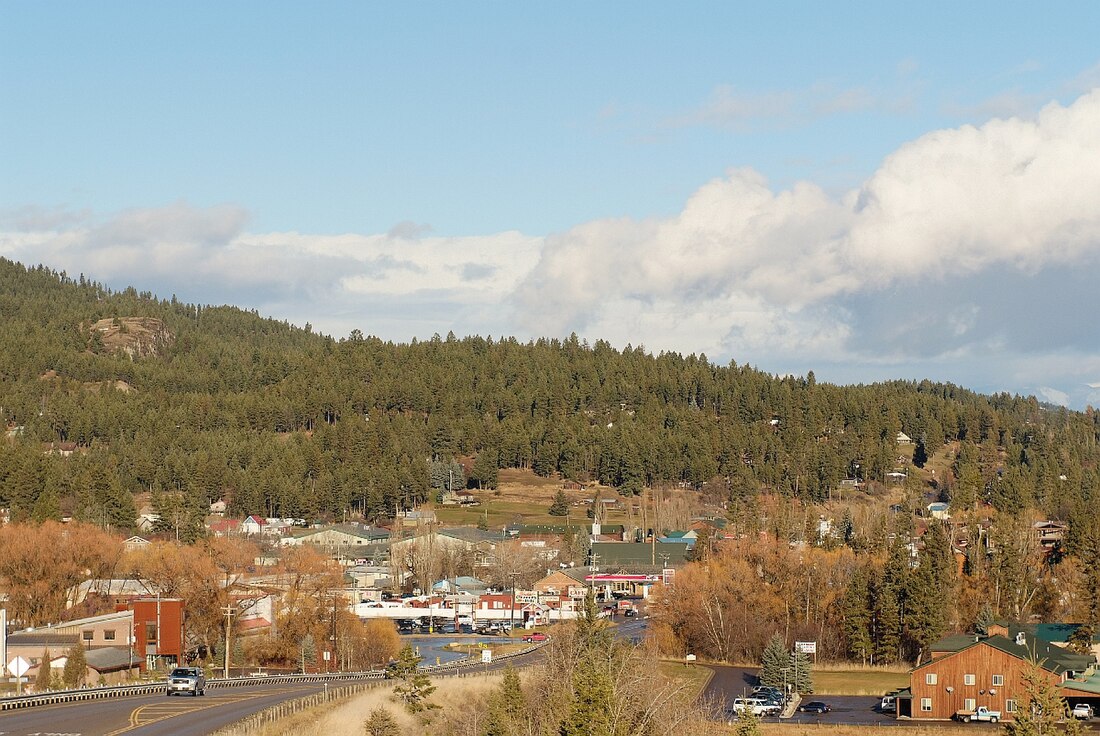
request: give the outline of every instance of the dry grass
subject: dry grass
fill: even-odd
[[[687,666],[681,661],[662,660],[658,665],[658,671],[663,675],[672,679],[686,681],[694,691],[697,697],[702,694],[714,673],[712,669],[702,666]]]
[[[762,723],[759,731],[767,736],[861,736],[896,736],[899,727],[895,725],[836,725],[822,724]],[[963,736],[967,734],[973,735],[975,730],[964,727],[948,725],[913,726],[905,725],[904,730],[905,736]]]
[[[822,672],[860,672],[897,673],[908,674],[912,668],[909,664],[902,663],[887,665],[862,665],[849,662],[821,662],[813,665],[813,670],[815,673]]]
[[[431,727],[392,700],[392,687],[382,686],[334,706],[321,706],[256,729],[249,736],[362,736],[364,722],[375,708],[384,708],[392,714],[405,734],[431,733]],[[432,682],[438,687],[429,699],[444,711],[466,705],[475,696],[481,695],[499,686],[500,675],[476,675],[471,677],[439,679]]]

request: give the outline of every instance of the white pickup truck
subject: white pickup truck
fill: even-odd
[[[985,706],[981,706],[974,710],[962,710],[958,711],[954,714],[954,718],[964,723],[968,723],[972,721],[996,723],[1001,720],[1001,712],[991,710]]]
[[[1079,703],[1073,707],[1071,714],[1073,718],[1080,720],[1090,720],[1094,715],[1094,711],[1092,706],[1086,703]]]

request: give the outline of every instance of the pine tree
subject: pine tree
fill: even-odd
[[[490,695],[488,709],[488,724],[482,736],[510,736],[527,732],[525,725],[528,719],[526,698],[522,690],[519,676],[515,669],[510,666],[506,669],[499,689]]]
[[[760,736],[759,720],[750,707],[745,707],[738,715],[738,720],[736,728],[734,732],[736,736]]]
[[[553,516],[563,517],[568,515],[569,509],[568,501],[563,489],[558,489],[548,513]]]
[[[776,687],[782,687],[785,680],[783,670],[788,667],[790,655],[786,645],[782,637],[777,632],[768,640],[761,657],[761,668],[759,678],[760,684]]]
[[[984,602],[978,613],[974,628],[976,633],[983,636],[987,636],[990,628],[995,621],[995,616],[992,608],[988,602]]]
[[[316,663],[317,659],[317,648],[313,636],[307,633],[300,642],[300,652],[302,673],[305,673],[309,667],[313,667]]]
[[[844,543],[851,546],[855,538],[855,523],[850,509],[845,507],[840,524],[840,530],[841,537]]]
[[[403,702],[407,710],[412,714],[439,707],[429,702],[428,698],[436,689],[427,674],[419,669],[419,664],[422,658],[416,655],[411,645],[405,645],[400,652],[396,661],[388,670],[389,676],[401,680],[399,684],[395,686],[393,692],[396,697]]]
[[[859,658],[864,665],[873,656],[873,643],[871,635],[872,613],[870,602],[870,589],[866,571],[862,568],[858,568],[853,575],[847,588],[843,604],[844,610],[843,625],[850,655]]]
[[[77,688],[86,681],[87,665],[84,649],[79,643],[72,646],[66,653],[66,661],[63,670],[62,678],[64,683],[67,688],[73,689]]]
[[[788,682],[794,691],[800,694],[813,693],[814,689],[812,675],[812,662],[807,654],[797,651],[790,652],[787,666],[788,670]]]
[[[363,725],[365,736],[400,736],[401,730],[394,716],[384,707],[373,709]]]
[[[53,682],[53,676],[51,664],[52,657],[47,647],[43,652],[40,662],[39,669],[35,682],[35,689],[39,692],[43,692],[52,688]]]
[[[907,605],[904,623],[906,634],[916,652],[916,661],[918,665],[932,643],[942,636],[947,627],[947,609],[951,599],[950,592],[953,588],[952,562],[950,548],[942,524],[934,521],[925,535],[925,548],[921,554],[918,567],[908,576]]]
[[[873,632],[873,636],[875,647],[875,659],[881,664],[892,664],[898,662],[901,658],[901,627],[902,623],[897,591],[894,587],[884,583],[876,590],[875,603],[875,618]]]
[[[1064,719],[1067,707],[1065,700],[1060,696],[1059,688],[1048,679],[1038,662],[1031,661],[1022,675],[1024,697],[1019,699],[1014,721],[1004,724],[1003,731],[1007,736],[1048,736],[1065,733],[1074,736],[1081,733],[1081,724],[1074,719],[1070,719],[1062,726],[1059,722]]]
[[[560,736],[614,736],[610,719],[615,706],[614,676],[616,664],[624,654],[623,644],[616,641],[607,623],[599,617],[594,592],[590,589],[586,597],[581,617],[577,620],[575,638],[579,654],[572,675],[572,697],[567,714],[559,729]]]

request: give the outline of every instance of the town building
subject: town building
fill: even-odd
[[[956,635],[945,637],[931,646],[931,659],[911,670],[910,687],[897,696],[897,716],[920,720],[947,720],[960,711],[971,711],[983,706],[1000,713],[1005,721],[1013,720],[1024,699],[1024,676],[1035,662],[1049,683],[1069,693],[1074,678],[1090,676],[1095,670],[1095,659],[1090,655],[1077,654],[1042,639],[1026,627],[999,625],[991,628],[988,636]]]

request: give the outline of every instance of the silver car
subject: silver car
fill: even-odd
[[[189,693],[193,696],[205,695],[205,687],[206,681],[205,674],[202,668],[194,667],[176,667],[168,675],[166,694],[169,696],[180,693]]]

